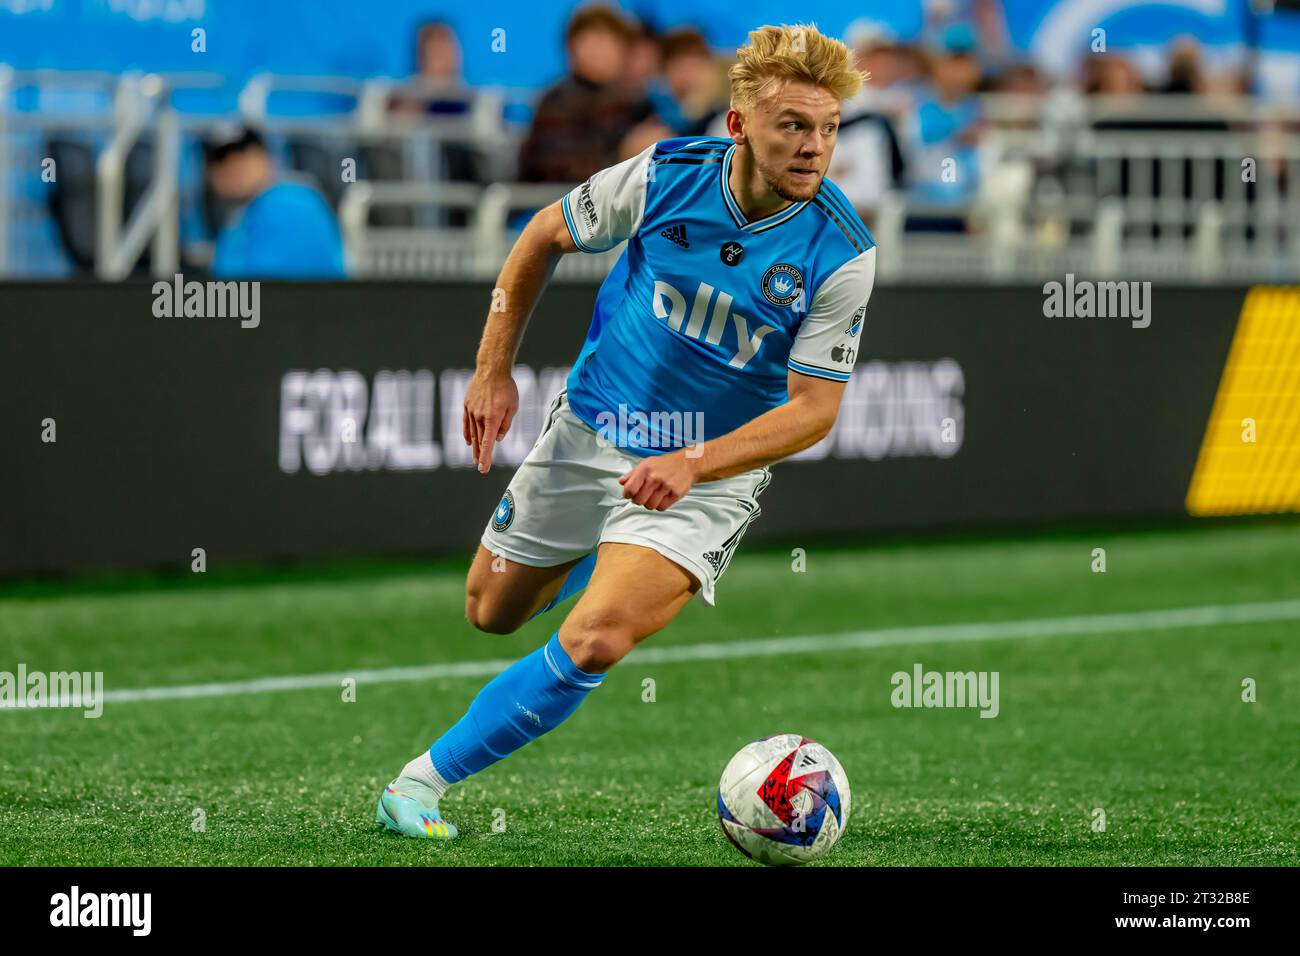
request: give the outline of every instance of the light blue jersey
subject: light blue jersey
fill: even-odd
[[[663,141],[636,157],[600,172],[564,198],[562,207],[573,241],[585,252],[605,252],[627,239],[627,248],[600,288],[588,336],[568,380],[568,402],[577,417],[639,455],[657,454],[721,436],[788,400],[787,379],[790,372],[847,382],[857,356],[875,269],[874,241],[839,189],[826,179],[815,197],[751,222],[746,219],[727,184],[736,145],[725,139],[680,138]]]

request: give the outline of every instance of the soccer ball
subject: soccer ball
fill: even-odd
[[[723,772],[718,789],[717,806],[721,826],[728,840],[746,856],[769,865],[801,865],[822,856],[839,838],[848,824],[851,800],[848,780],[836,757],[821,744],[797,734],[777,734],[747,744],[730,760]]]

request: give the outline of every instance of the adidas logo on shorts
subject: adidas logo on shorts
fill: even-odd
[[[712,566],[715,576],[719,573],[724,554],[720,548],[719,550],[710,551],[703,554],[703,558]]]
[[[689,248],[689,243],[687,239],[686,230],[684,224],[676,224],[670,226],[661,232],[661,236],[668,239],[683,248]]]

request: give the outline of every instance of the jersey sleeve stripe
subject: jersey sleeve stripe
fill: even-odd
[[[787,362],[789,368],[801,374],[841,382],[847,382],[850,378],[850,374],[809,365],[791,359]]]
[[[847,202],[840,197],[836,197],[829,190],[823,190],[819,192],[818,198],[826,203],[828,209],[835,209],[844,220],[840,228],[851,228],[859,238],[869,248],[875,245],[874,240],[866,228],[848,206]]]
[[[816,205],[836,224],[857,252],[862,255],[867,250],[862,241],[845,224],[830,205],[824,202],[820,196],[811,201]]]
[[[567,193],[561,200],[562,209],[564,216],[565,222],[571,237],[578,248],[583,252],[594,253],[598,251],[588,246],[583,242],[578,233],[569,208],[569,197]]]
[[[706,156],[724,153],[726,148],[721,146],[715,146],[713,147],[704,147],[696,148],[688,147],[672,150],[668,150],[656,149],[654,154],[656,158],[687,155],[688,156]]]
[[[725,151],[733,144],[728,140],[717,138],[705,138],[686,142],[669,140],[655,144],[655,152],[669,154],[675,153],[690,152]],[[664,147],[665,142],[677,144]]]
[[[715,156],[694,158],[665,156],[663,157],[655,157],[652,161],[655,166],[660,166],[674,164],[682,164],[701,165],[721,162],[722,158],[720,154]]]
[[[868,250],[876,245],[873,238],[866,227],[842,194],[832,195],[828,192],[825,196],[829,208],[835,209],[841,217],[846,227],[852,229]]]
[[[829,190],[821,190],[817,197],[825,202],[829,208],[833,208],[843,219],[846,225],[850,228],[862,239],[870,244],[871,238],[866,228],[843,196]]]

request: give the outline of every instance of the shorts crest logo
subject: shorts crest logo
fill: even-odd
[[[515,515],[515,505],[512,493],[507,489],[493,515],[492,524],[493,531],[503,532],[509,528]]]
[[[779,306],[788,306],[801,295],[804,284],[803,277],[796,267],[787,263],[779,263],[768,269],[761,280],[761,287],[763,294],[768,301]]]

